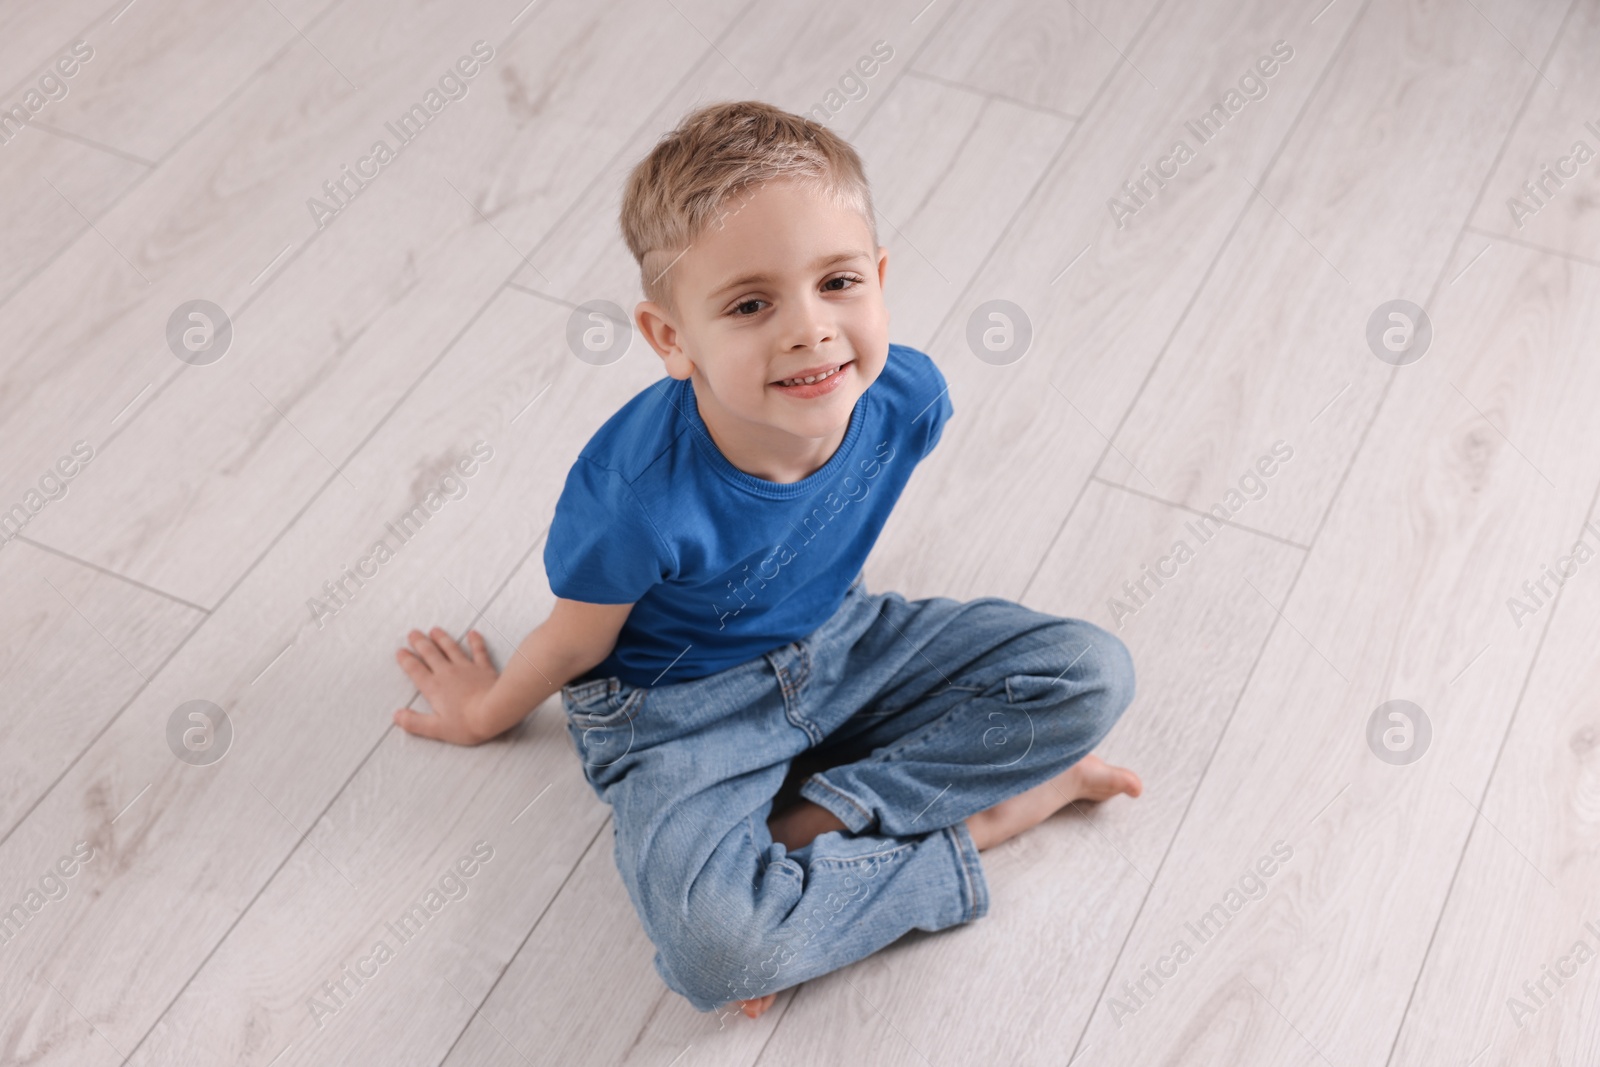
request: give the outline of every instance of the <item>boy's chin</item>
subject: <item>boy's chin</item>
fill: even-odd
[[[820,399],[807,402],[807,410],[795,412],[792,404],[786,405],[792,409],[773,412],[773,422],[784,429],[799,436],[820,438],[835,434],[847,428],[860,392],[829,396],[826,403],[819,403]]]

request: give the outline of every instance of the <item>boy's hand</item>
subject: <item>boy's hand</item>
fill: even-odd
[[[397,649],[396,657],[401,667],[416,685],[433,710],[433,714],[424,714],[408,708],[398,709],[394,715],[394,722],[409,733],[462,745],[476,745],[490,739],[481,732],[480,707],[499,675],[491,663],[482,635],[473,629],[467,635],[471,651],[470,657],[444,630],[435,627],[428,636],[415,629],[407,635],[412,649]]]

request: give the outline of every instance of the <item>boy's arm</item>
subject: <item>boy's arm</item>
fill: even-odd
[[[524,639],[498,678],[480,634],[469,631],[470,656],[445,631],[435,628],[430,636],[414,630],[409,637],[411,648],[397,651],[397,660],[434,710],[430,716],[407,708],[395,711],[394,721],[408,732],[467,746],[482,743],[512,728],[565,684],[607,658],[633,604],[595,604],[558,598],[548,618]]]

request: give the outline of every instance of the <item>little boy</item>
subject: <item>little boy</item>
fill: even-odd
[[[639,332],[663,360],[668,377],[637,394],[594,433],[569,473],[543,551],[556,606],[497,677],[479,633],[469,632],[469,656],[443,630],[413,631],[396,657],[434,711],[395,713],[408,732],[473,745],[511,728],[559,689],[587,782],[613,808],[615,861],[667,984],[703,1012],[734,1001],[755,1018],[779,991],[864,958],[914,928],[935,931],[983,917],[990,897],[978,854],[1073,802],[1142,792],[1138,776],[1090,755],[1134,696],[1133,664],[1123,643],[1094,624],[1043,614],[1002,598],[913,600],[865,590],[860,570],[914,466],[934,447],[952,410],[942,374],[926,354],[889,342],[883,292],[888,250],[878,246],[870,194],[857,153],[823,126],[760,102],[705,106],[691,114],[632,171],[622,203],[622,231],[640,267],[646,299],[634,311]],[[799,779],[798,798],[780,797]]]

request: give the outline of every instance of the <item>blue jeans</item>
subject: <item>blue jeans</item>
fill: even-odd
[[[1119,638],[1085,621],[1054,617],[997,597],[961,602],[941,596],[910,602],[897,593],[867,594],[859,574],[836,613],[811,635],[719,673],[678,683],[637,688],[611,676],[573,682],[561,690],[569,729],[591,787],[613,810],[615,863],[647,935],[657,948],[654,964],[665,983],[702,1011],[784,989],[868,956],[915,928],[932,932],[979,918],[988,911],[988,885],[965,819],[1059,774],[1095,748],[1129,704],[1135,691],[1132,659]],[[845,825],[792,852],[773,840],[765,821],[793,766],[828,766],[804,779],[798,794],[833,813]]]

